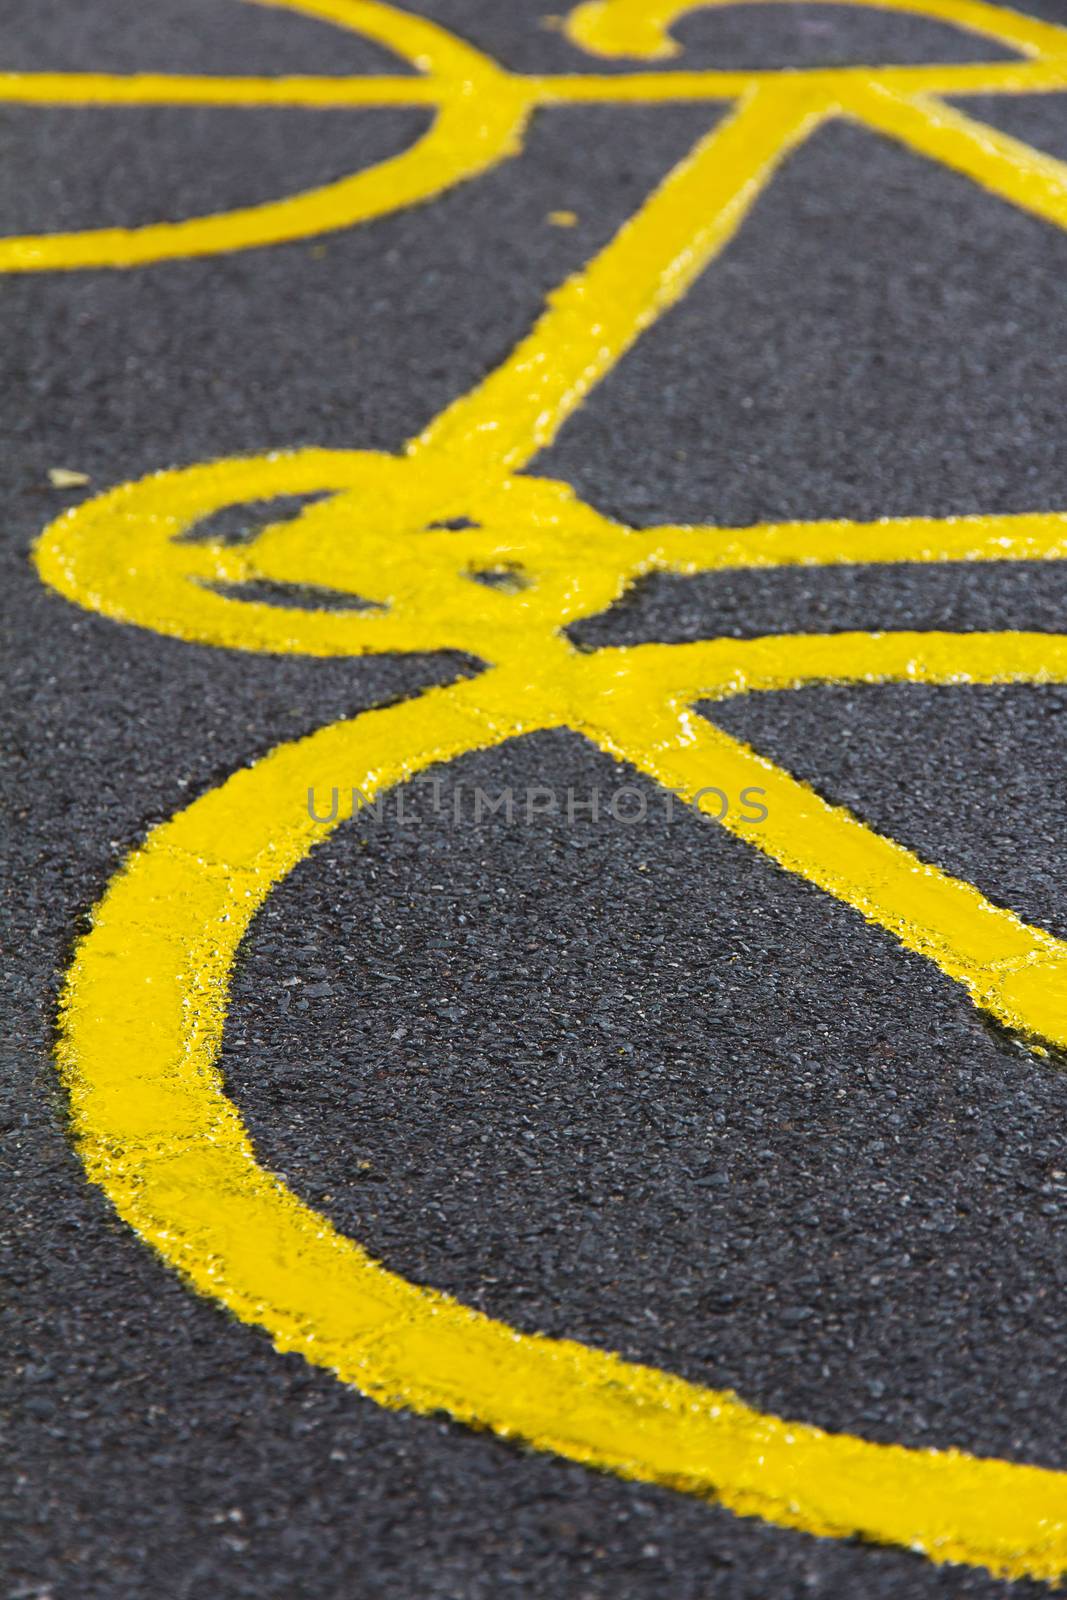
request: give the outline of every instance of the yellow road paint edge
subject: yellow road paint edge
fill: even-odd
[[[231,966],[242,936],[270,891],[330,830],[309,821],[300,801],[308,785],[327,786],[343,771],[371,797],[425,767],[543,725],[536,717],[506,725],[482,708],[483,679],[338,724],[276,750],[155,830],[111,885],[79,947],[64,991],[59,1059],[82,1159],[122,1216],[198,1289],[269,1333],[279,1351],[296,1351],[386,1407],[440,1413],[581,1463],[717,1500],[735,1512],[815,1534],[862,1537],[1015,1577],[1054,1578],[1067,1568],[1067,1475],[1025,1465],[876,1444],[761,1413],[734,1397],[569,1341],[525,1334],[386,1271],[258,1164],[236,1108],[225,1096],[217,1066]]]
[[[152,833],[106,892],[64,987],[59,1061],[85,1166],[130,1223],[201,1290],[385,1405],[437,1411],[627,1477],[669,1485],[805,1532],[860,1536],[1010,1575],[1054,1578],[1067,1569],[1067,1473],[868,1442],[764,1415],[735,1398],[576,1344],[523,1334],[386,1272],[261,1168],[216,1069],[231,963],[256,908],[327,830],[307,820],[299,797],[346,774],[370,797],[420,768],[540,727],[568,726],[698,802],[699,783],[727,768],[774,791],[772,819],[742,836],[934,961],[1003,1022],[1063,1042],[1065,946],[879,836],[741,744],[687,714],[691,699],[815,681],[1063,682],[1066,641],[1048,636],[852,635],[638,649],[577,659],[553,630],[613,598],[642,571],[848,560],[1061,559],[1065,518],[1060,515],[638,532],[611,526],[561,485],[514,477],[633,342],[725,244],[783,156],[827,115],[851,114],[1062,226],[1067,222],[1063,167],[921,95],[936,88],[925,68],[747,78],[733,113],[670,175],[616,240],[561,292],[504,366],[440,416],[399,460],[355,452],[312,452],[168,473],[89,503],[47,530],[37,553],[42,576],[82,605],[184,637],[246,648],[341,654],[376,648],[487,647],[497,667],[473,682],[326,729],[239,773]],[[412,95],[441,106],[433,131],[408,154],[314,196],[166,228],[53,239],[56,265],[123,264],[293,237],[349,210],[333,227],[422,198],[516,150],[531,105],[583,96],[583,80],[516,80],[438,29],[370,0],[265,0],[369,33],[434,77],[412,81]],[[224,600],[205,585],[260,576],[307,581],[337,573],[356,591],[369,564],[391,585],[385,619],[316,617]],[[881,6],[978,27],[1034,58],[1028,65],[985,68],[1010,90],[1033,73],[1061,86],[1065,32],[972,0],[889,0]],[[510,622],[448,566],[447,542],[423,537],[475,494],[490,526],[451,545],[457,558],[520,554],[540,569]],[[174,544],[175,534],[211,509],[295,486],[333,498],[262,535],[250,552]],[[688,7],[609,0],[584,10],[662,32]],[[370,488],[385,531],[351,540],[352,517]],[[28,241],[7,241],[9,271],[45,264],[18,256]],[[687,232],[683,223],[709,185],[714,202]],[[619,98],[642,99],[644,79],[619,79]],[[944,92],[972,68],[945,68]],[[647,79],[652,99],[665,93],[663,75]],[[607,97],[603,80],[588,81],[589,98]],[[178,97],[201,90],[175,79]]]
[[[845,107],[908,143],[909,108],[924,95],[1043,92],[1067,89],[1067,30],[980,0],[839,0],[835,3],[926,16],[984,35],[1021,52],[1020,62],[937,66],[666,74],[525,76],[511,73],[431,21],[378,0],[245,0],[307,16],[371,38],[413,65],[420,76],[293,77],[289,78],[92,73],[0,73],[0,101],[29,104],[106,105],[300,106],[315,109],[409,105],[435,108],[434,125],[408,150],[369,169],[291,197],[176,222],[0,238],[0,273],[134,267],[273,245],[343,229],[418,203],[517,154],[528,117],[536,106],[576,101],[642,103],[693,97],[745,101],[776,86],[783,95],[802,96],[811,109],[811,125]],[[724,5],[728,0],[652,0],[592,0],[570,14],[565,29],[573,41],[592,53],[657,58],[675,53],[669,27],[688,11]],[[973,124],[972,134],[1009,153],[1000,164],[1008,170],[1013,156],[1005,136]],[[879,95],[900,100],[894,116]]]
[[[566,19],[563,30],[574,43],[591,54],[654,60],[676,56],[679,48],[671,36],[671,29],[683,18],[695,12],[722,9],[738,4],[757,5],[781,0],[589,0],[573,9]],[[855,9],[870,9],[939,21],[1020,51],[1025,56],[1063,56],[1067,51],[1067,34],[1063,27],[985,0],[828,0]]]
[[[410,149],[369,169],[295,196],[209,216],[143,226],[0,238],[0,272],[75,270],[96,267],[135,267],[175,258],[196,257],[287,242],[371,220],[426,199],[518,152],[531,101],[523,85],[481,54],[428,21],[374,0],[252,0],[319,18],[361,33],[397,51],[420,70],[434,74],[430,80],[411,79],[411,90],[397,89],[404,79],[390,79],[367,91],[366,104],[398,103],[401,93],[416,104],[432,96],[438,107],[432,127]],[[173,80],[177,103],[234,104],[234,79]],[[19,74],[5,75],[9,98],[64,97],[62,74],[28,75],[27,97],[18,95]],[[128,103],[137,93],[158,103],[164,80],[159,76],[116,82],[115,103]],[[101,104],[112,79],[77,74],[69,88],[90,103]],[[262,103],[277,103],[295,90],[282,79]],[[307,97],[309,80],[301,80],[305,104],[322,103]],[[250,90],[243,90],[236,103],[250,104]],[[331,80],[324,80],[319,94],[329,95]]]

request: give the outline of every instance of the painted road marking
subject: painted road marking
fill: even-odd
[[[919,146],[936,135],[938,121],[961,124],[928,96],[1059,91],[1067,88],[1067,36],[1064,29],[980,0],[837,0],[832,3],[894,11],[946,21],[1019,51],[1022,61],[973,65],[831,69],[798,73],[776,71],[639,73],[632,75],[522,75],[509,72],[438,25],[376,0],[245,0],[307,16],[360,34],[392,51],[416,70],[412,75],[283,78],[91,73],[0,73],[0,100],[29,104],[267,106],[323,110],[406,106],[436,109],[434,125],[409,151],[367,170],[292,197],[183,222],[0,238],[0,270],[9,272],[133,266],[281,243],[344,228],[423,201],[519,152],[529,116],[539,106],[567,103],[742,99],[761,85],[802,78],[825,115],[848,114],[881,125],[863,93],[873,87],[917,109],[910,131],[893,134]],[[687,11],[720,7],[735,0],[699,0],[695,6],[668,0],[596,0],[573,11],[565,26],[573,42],[596,54],[656,58],[673,53],[669,26]],[[1010,148],[1012,201],[1027,205],[1019,173],[1027,165],[1063,198],[1067,168],[982,125],[978,138]],[[937,158],[955,165],[948,140],[940,138]],[[992,186],[992,166],[970,174]]]
[[[962,1455],[878,1445],[756,1412],[737,1398],[569,1341],[529,1336],[384,1270],[260,1166],[217,1069],[233,957],[258,906],[329,829],[306,814],[306,789],[355,782],[368,799],[429,766],[536,729],[568,728],[694,801],[709,782],[764,787],[769,817],[723,824],[931,960],[995,1018],[1031,1039],[1067,1048],[1067,946],[885,838],[689,710],[695,700],[827,682],[1067,682],[1067,636],[1019,633],[852,633],[575,652],[563,630],[602,609],[644,573],[862,561],[1051,560],[1067,556],[1067,514],[632,531],[607,520],[561,484],[519,474],[647,327],[680,298],[731,238],[786,156],[827,120],[842,115],[871,125],[1057,226],[1067,227],[1067,166],[971,121],[934,98],[979,82],[1007,91],[1067,89],[1067,31],[976,0],[886,0],[882,7],[954,22],[1016,47],[1027,61],[987,67],[517,79],[432,25],[370,0],[276,0],[392,44],[430,78],[349,81],[351,93],[439,95],[435,127],[413,151],[343,184],[363,184],[362,210],[334,211],[318,190],[316,226],[339,226],[429,196],[517,150],[530,107],[564,100],[731,96],[736,104],[586,267],[554,293],[533,332],[470,393],[456,400],[398,455],[310,449],[161,473],[84,503],[48,528],[35,551],[41,577],[81,606],[170,635],[224,647],[330,655],[460,648],[483,660],[483,675],[282,745],[152,831],[105,893],[66,980],[59,1059],[85,1166],[130,1224],[199,1289],[384,1405],[450,1415],[615,1473],[706,1496],[788,1528],[888,1542],[1011,1576],[1054,1577],[1067,1569],[1067,1473]],[[299,236],[277,225],[305,230],[304,198],[160,229],[14,241],[2,267],[121,265]],[[670,49],[669,28],[687,6],[602,0],[574,11],[565,27],[585,47],[656,58]],[[296,518],[269,526],[247,547],[179,540],[181,534],[224,506],[295,494],[320,495]],[[371,611],[318,613],[233,599],[233,586],[264,579],[347,590],[377,603]],[[150,97],[207,95],[207,79],[78,79],[69,99],[124,81]],[[333,93],[334,80],[289,80],[271,103]],[[525,585],[505,592],[471,580],[499,564],[523,571]],[[24,98],[62,96],[65,79],[20,77]],[[259,95],[262,80],[211,80],[224,94]]]

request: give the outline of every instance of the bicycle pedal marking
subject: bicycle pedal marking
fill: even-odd
[[[786,156],[832,116],[856,117],[1058,226],[1067,227],[1067,167],[940,104],[937,94],[1067,90],[1067,31],[977,0],[881,0],[880,8],[954,22],[1017,48],[1025,60],[976,66],[519,77],[432,24],[373,0],[261,0],[355,29],[399,51],[424,77],[264,80],[29,74],[0,76],[0,98],[124,104],[432,104],[438,118],[415,150],[314,194],[188,223],[0,242],[0,270],[121,266],[298,238],[427,199],[518,150],[530,110],[566,101],[733,97],[734,109],[670,173],[600,254],[552,296],[540,321],[497,370],[447,408],[400,454],[312,449],[166,471],[87,501],[45,529],[34,554],[42,579],[76,603],[123,622],[216,647],[323,655],[459,649],[482,659],[482,674],[284,744],[151,831],[98,904],[65,982],[58,1056],[84,1165],[124,1218],[198,1289],[383,1405],[449,1415],[589,1465],[715,1499],[736,1511],[816,1534],[865,1537],[1013,1576],[1055,1578],[1067,1569],[1067,1472],[880,1444],[759,1413],[738,1398],[576,1343],[525,1334],[388,1272],[261,1167],[217,1069],[233,959],[258,907],[333,825],[312,821],[297,798],[350,775],[368,800],[424,768],[538,729],[568,728],[694,802],[711,780],[766,790],[767,819],[722,818],[722,824],[931,960],[995,1018],[1029,1036],[1067,1048],[1067,946],[875,832],[689,710],[694,700],[831,682],[1067,683],[1067,636],[1015,632],[803,635],[576,652],[566,627],[605,608],[642,574],[842,562],[1052,560],[1067,557],[1067,514],[638,530],[612,523],[562,485],[523,472],[598,382],[724,248]],[[670,29],[691,8],[668,0],[589,0],[569,15],[566,30],[589,50],[653,60],[672,52]],[[333,589],[354,608],[327,612],[263,603],[261,584]],[[210,517],[246,502],[266,502],[255,536],[238,544],[210,536]],[[297,495],[308,503],[272,521],[269,501]],[[506,569],[517,581],[498,588],[477,579]]]

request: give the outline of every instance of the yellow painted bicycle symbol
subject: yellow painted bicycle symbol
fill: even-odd
[[[324,834],[301,804],[306,788],[353,780],[368,798],[438,762],[538,729],[565,727],[697,803],[706,783],[766,790],[767,820],[722,823],[935,963],[990,1014],[1034,1043],[1067,1047],[1067,945],[910,854],[690,711],[695,701],[822,682],[1067,682],[1067,636],[1019,633],[845,633],[576,652],[564,630],[607,606],[642,574],[809,564],[1062,559],[1067,553],[1067,514],[637,530],[612,523],[562,485],[523,472],[598,382],[725,246],[787,155],[829,118],[854,118],[1067,229],[1067,167],[948,107],[946,94],[1067,91],[1067,30],[978,0],[841,0],[949,21],[1019,52],[1012,63],[737,73],[677,71],[525,78],[508,72],[434,25],[372,0],[271,0],[386,43],[418,70],[411,76],[300,80],[26,75],[0,77],[0,97],[24,100],[301,105],[433,105],[437,120],[412,151],[314,193],[187,223],[0,241],[2,270],[121,266],[262,245],[351,224],[436,194],[515,152],[532,109],[573,101],[729,100],[731,107],[597,257],[554,293],[537,325],[495,372],[438,416],[398,455],[314,449],[164,472],[89,501],[48,528],[35,551],[41,577],[81,606],[185,640],[249,650],[327,655],[461,649],[483,661],[482,675],[286,743],[152,831],[105,894],[66,980],[59,1058],[85,1166],[129,1223],[197,1287],[381,1404],[449,1415],[591,1465],[708,1497],[786,1527],[884,1541],[1013,1576],[1055,1577],[1067,1569],[1067,1473],[943,1452],[886,1447],[759,1413],[739,1399],[574,1343],[527,1335],[387,1272],[261,1167],[217,1070],[231,965],[256,909]],[[567,19],[569,36],[592,52],[652,59],[671,53],[669,27],[690,7],[670,0],[591,0]],[[297,494],[314,501],[241,546],[181,537],[223,507]],[[371,603],[358,611],[313,611],[257,599],[262,582],[326,586]]]

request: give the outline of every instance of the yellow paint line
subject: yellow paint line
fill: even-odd
[[[290,198],[174,223],[159,223],[131,229],[116,228],[0,239],[0,272],[82,269],[95,266],[134,267],[179,257],[196,257],[281,243],[354,225],[415,204],[475,175],[518,151],[527,110],[525,100],[502,94],[482,103],[454,100],[442,106],[430,131],[407,151],[364,171]]]
[[[524,1334],[387,1272],[261,1168],[216,1067],[233,958],[258,906],[329,829],[306,816],[306,790],[353,782],[370,798],[425,767],[539,728],[569,727],[700,805],[704,785],[764,788],[768,818],[724,825],[932,961],[997,1019],[1029,1036],[1067,1045],[1067,946],[892,842],[690,711],[693,700],[827,682],[1067,682],[1067,638],[1041,634],[838,634],[574,653],[560,631],[611,603],[643,572],[853,562],[1062,559],[1067,543],[1064,514],[628,531],[579,502],[567,485],[509,474],[523,467],[728,242],[789,151],[841,109],[1059,226],[1067,226],[1067,167],[916,93],[991,83],[1010,93],[1067,83],[1067,31],[977,0],[849,0],[949,22],[1016,46],[1030,63],[768,74],[661,74],[519,80],[434,24],[373,0],[258,0],[366,34],[427,77],[345,80],[346,95],[423,95],[440,109],[430,132],[406,154],[308,195],[177,225],[0,241],[0,270],[129,265],[303,237],[414,204],[516,152],[531,106],[570,99],[656,100],[736,91],[740,101],[591,263],[552,295],[543,317],[495,373],[433,421],[404,457],[318,449],[196,466],[122,486],[72,509],[44,532],[35,553],[42,579],[81,606],[176,637],[232,648],[334,656],[377,650],[467,650],[491,664],[481,678],[333,726],[272,752],[154,830],[107,889],[64,986],[59,1060],[86,1169],[132,1226],[199,1289],[384,1405],[449,1415],[624,1476],[685,1490],[789,1528],[877,1540],[1014,1577],[1055,1578],[1067,1569],[1067,1474],[947,1452],[901,1450],[763,1414],[738,1399],[581,1345]],[[224,103],[342,93],[337,81],[137,78],[8,74],[9,98],[127,96],[121,103]],[[596,0],[567,19],[570,36],[605,53],[669,54],[669,28],[691,8],[669,0]],[[224,507],[289,493],[326,497],[239,547],[185,540],[199,521]],[[375,602],[373,612],[329,613],[223,597],[218,588],[261,580],[328,585]],[[523,571],[521,592],[499,593],[473,580],[499,562]]]
[[[309,784],[326,788],[342,771],[370,797],[425,766],[539,726],[535,715],[501,727],[479,707],[487,678],[341,723],[285,747],[233,777],[152,833],[108,891],[79,947],[64,993],[59,1058],[84,1162],[124,1218],[197,1288],[269,1332],[279,1350],[299,1352],[386,1407],[443,1413],[579,1462],[717,1500],[737,1512],[816,1534],[873,1539],[1011,1576],[1052,1578],[1067,1567],[1067,1477],[1037,1467],[871,1443],[758,1412],[727,1391],[708,1389],[577,1343],[523,1333],[386,1271],[258,1164],[236,1108],[225,1098],[217,1066],[229,975],[239,940],[268,893],[329,829],[311,823],[299,801]],[[684,783],[721,775],[721,748],[714,742],[677,767]],[[488,700],[511,700],[515,685]]]
[[[846,102],[851,113],[867,124],[919,153],[974,180],[995,195],[1060,227],[1067,226],[1067,164],[937,101],[907,100],[874,85],[856,89]]]
[[[552,294],[547,311],[509,358],[480,385],[445,410],[411,446],[412,455],[445,459],[456,474],[513,471],[523,466],[554,437],[560,427],[647,327],[679,300],[734,233],[789,151],[802,141],[825,116],[825,106],[812,100],[802,85],[753,89],[727,121],[703,138],[589,266]]]
[[[747,529],[708,527],[665,526],[632,535],[633,540],[647,542],[646,565],[685,573],[774,566],[1018,560],[1057,560],[1067,557],[1067,513],[1026,513],[1013,515],[883,519],[872,523],[832,521],[762,525]]]
[[[530,103],[522,85],[484,56],[433,23],[374,0],[252,0],[305,14],[354,30],[391,48],[421,72],[449,89],[430,130],[408,150],[373,167],[299,195],[215,215],[129,229],[113,228],[0,239],[0,272],[140,266],[177,257],[196,257],[275,244],[351,226],[418,203],[518,152]]]
[[[723,9],[737,4],[739,0],[587,0],[569,13],[563,28],[570,40],[589,52],[604,56],[661,59],[677,55],[679,47],[671,37],[671,28],[693,12]],[[1067,29],[983,0],[828,0],[855,9],[871,9],[939,21],[1018,50],[1024,55],[1067,56]],[[742,0],[743,4],[780,3],[780,0]]]
[[[242,77],[186,76],[152,73],[121,75],[94,73],[7,73],[0,73],[0,102],[79,106],[194,105],[217,107],[288,107],[349,109],[387,105],[437,105],[453,91],[436,79],[418,76],[286,77]]]
[[[579,103],[651,103],[738,99],[762,84],[802,83],[813,96],[822,95],[833,105],[852,87],[874,83],[904,95],[1024,94],[1060,91],[1067,87],[1067,58],[1006,62],[902,66],[776,69],[739,71],[703,70],[645,71],[605,75],[592,73],[531,76],[522,80],[538,104]]]
[[[598,743],[678,793],[695,800],[704,784],[733,792],[761,786],[768,817],[756,823],[728,813],[721,825],[880,926],[966,988],[974,1003],[1020,1034],[1067,1049],[1067,944],[988,901],[980,892],[880,835],[842,808],[830,806],[815,791],[686,708],[697,699],[822,682],[885,682],[978,683],[1067,681],[1067,636],[1022,636],[1007,643],[996,636],[840,635],[756,641],[731,656],[724,640],[709,646],[682,647],[682,657],[660,669],[664,647],[641,647],[625,662],[597,659],[589,671],[603,686],[599,706],[589,714],[603,730]],[[686,690],[668,699],[667,683],[677,684],[688,667]]]

